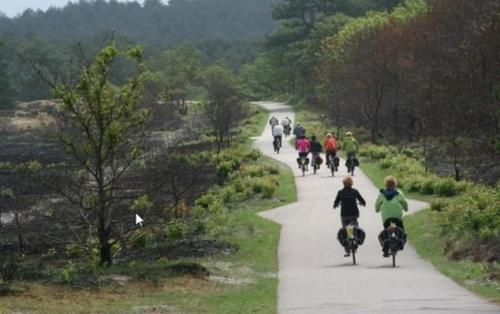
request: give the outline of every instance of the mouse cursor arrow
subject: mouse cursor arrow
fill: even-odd
[[[135,214],[135,223],[136,225],[140,225],[142,227],[144,221],[139,214]]]

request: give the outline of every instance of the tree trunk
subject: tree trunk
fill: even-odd
[[[101,227],[100,226],[98,233],[99,240],[100,244],[100,266],[103,266],[105,263],[107,267],[112,266],[111,246],[109,242],[110,229],[101,229]]]

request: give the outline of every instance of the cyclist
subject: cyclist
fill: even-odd
[[[279,125],[279,123],[278,119],[274,116],[272,116],[269,122],[269,125],[270,123],[272,129],[275,129],[273,128],[277,125]]]
[[[314,135],[311,136],[310,147],[311,145],[310,151],[312,155],[312,166],[317,165],[317,166],[319,170],[320,166],[317,162],[317,158],[318,160],[320,156],[320,154],[322,151],[322,146],[317,140],[316,136]]]
[[[306,163],[306,170],[309,163],[309,159],[307,157],[311,148],[311,145],[308,139],[303,135],[304,136],[300,136],[296,143],[296,150],[297,150],[299,154],[299,158],[297,158],[299,169],[301,168],[301,159],[305,157]]]
[[[337,143],[335,137],[330,133],[328,133],[326,139],[324,143],[326,157],[326,161],[327,167],[330,167],[330,158],[334,158],[336,157],[337,149]],[[336,166],[336,170],[338,170],[337,168]]]
[[[280,149],[282,146],[283,127],[280,125],[276,125],[272,130],[273,137],[274,139],[273,141],[274,151],[277,151],[278,149],[278,144]]]
[[[287,117],[281,121],[281,126],[282,124],[285,133],[289,135],[290,134],[292,121]]]
[[[358,220],[359,216],[358,201],[362,206],[366,206],[366,202],[357,189],[352,188],[353,184],[353,179],[350,177],[343,178],[344,189],[339,190],[335,199],[333,207],[335,210],[340,204],[341,208],[341,217],[342,227],[344,228],[351,223],[358,226]],[[345,258],[346,257],[350,256],[350,253],[344,242],[347,239],[342,239],[339,232],[339,240],[346,250]]]
[[[297,123],[294,129],[293,133],[296,137],[298,139],[303,136],[305,136],[306,132],[306,131],[303,126],[299,123]]]
[[[376,213],[381,212],[384,229],[379,235],[379,240],[383,248],[383,257],[389,257],[389,242],[384,241],[387,237],[386,229],[390,226],[391,223],[395,223],[403,231],[402,236],[402,247],[406,241],[406,236],[404,233],[404,227],[402,219],[403,211],[408,211],[408,204],[402,192],[397,189],[397,181],[395,177],[391,176],[384,179],[385,189],[381,189],[375,204]]]
[[[347,158],[348,161],[346,163],[347,166],[347,163],[352,158],[353,161],[356,157],[356,153],[358,152],[359,146],[358,142],[356,140],[353,136],[351,132],[346,132],[345,136],[342,142],[341,148],[346,152]]]

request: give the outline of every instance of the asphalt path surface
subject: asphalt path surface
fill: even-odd
[[[288,144],[288,138],[283,140],[283,146],[279,155],[273,152],[271,129],[268,124],[262,135],[255,139],[255,146],[263,151],[265,155],[270,156],[289,166],[295,174],[298,197],[298,202],[290,205],[262,213],[261,215],[282,225],[281,237],[279,247],[279,264],[278,313],[500,313],[500,307],[486,301],[475,295],[440,273],[429,263],[421,259],[410,244],[397,255],[397,267],[393,268],[391,259],[382,257],[381,247],[376,237],[382,229],[381,215],[374,212],[374,204],[380,190],[357,168],[354,178],[354,187],[358,189],[367,202],[367,207],[360,207],[361,216],[359,222],[367,235],[364,245],[360,247],[357,253],[357,266],[353,265],[352,258],[345,258],[343,249],[335,238],[340,225],[340,211],[332,208],[334,198],[338,190],[342,188],[342,179],[348,175],[342,161],[339,173],[333,178],[328,169],[323,166],[315,176],[310,170],[304,178],[296,162],[297,154],[292,146]],[[291,108],[280,103],[262,102],[260,104],[280,120],[288,115],[295,124],[294,114]],[[410,214],[427,207],[427,203],[410,201]]]

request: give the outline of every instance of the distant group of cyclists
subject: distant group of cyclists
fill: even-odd
[[[337,153],[340,148],[346,152],[347,162],[347,168],[349,160],[356,161],[356,155],[359,149],[359,145],[351,132],[346,132],[344,137],[340,143],[331,133],[326,133],[323,146],[313,134],[309,140],[306,136],[306,129],[298,122],[292,131],[296,138],[295,147],[299,155],[297,159],[300,169],[301,163],[305,158],[306,168],[309,164],[308,154],[312,154],[312,163],[319,168],[321,163],[319,159],[324,146],[327,167],[334,167],[338,169],[338,165],[330,162],[333,158],[337,159]],[[399,249],[403,249],[406,239],[402,217],[404,211],[408,211],[408,204],[402,192],[397,189],[397,179],[391,176],[386,178],[384,182],[385,186],[380,192],[375,204],[376,213],[381,213],[384,230],[379,234],[378,238],[381,245],[384,257],[389,257],[389,238],[388,230],[389,226],[397,226],[399,233]],[[359,228],[358,220],[360,215],[358,204],[366,207],[366,202],[358,190],[353,188],[353,177],[349,176],[343,179],[343,189],[339,190],[333,204],[334,208],[341,207],[341,213],[342,228],[338,234],[338,240],[344,247],[346,251],[345,257],[350,256],[348,248],[345,229],[349,225],[355,225],[360,245],[363,243],[365,235],[363,230]],[[277,145],[281,146],[285,128],[289,133],[293,122],[287,117],[280,122],[274,115],[269,122],[272,128],[273,144],[276,152]]]
[[[331,158],[337,158],[337,151],[341,148],[346,152],[347,160],[357,164],[356,155],[359,149],[359,145],[351,132],[347,132],[341,143],[339,143],[332,133],[327,133],[323,146],[315,135],[312,135],[310,139],[306,137],[306,129],[298,122],[293,129],[293,134],[296,138],[295,147],[298,152],[297,162],[300,169],[302,165],[302,160],[305,160],[305,169],[307,172],[310,162],[319,169],[323,161],[320,155],[323,151],[324,146],[327,167],[331,167]],[[289,117],[286,117],[280,122],[274,115],[269,122],[272,131],[274,152],[278,152],[282,145],[283,135],[290,136],[292,122]],[[335,167],[338,172],[338,163]],[[311,154],[312,159],[307,158]]]

